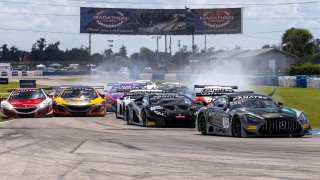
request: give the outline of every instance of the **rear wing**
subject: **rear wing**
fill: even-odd
[[[143,86],[147,86],[147,83],[145,82],[119,82],[115,83],[107,83],[107,86],[112,86],[124,84],[132,84],[133,86],[138,85]]]
[[[130,90],[130,92],[126,94],[126,96],[139,95],[143,95],[155,93],[157,94],[160,93],[164,93],[164,91],[160,90],[150,90],[146,91],[144,90],[140,91],[138,90],[134,90],[132,93]]]
[[[201,92],[196,93],[196,97],[203,96],[219,96],[232,93],[235,93],[234,89],[238,89],[238,87],[236,86],[230,86],[212,85],[194,85],[194,88],[200,88],[202,89]]]
[[[211,86],[215,86],[219,87],[228,88],[228,87],[232,89],[238,89],[238,86],[229,86],[215,85],[194,85],[194,88],[203,88]]]

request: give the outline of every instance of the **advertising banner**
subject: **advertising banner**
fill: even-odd
[[[0,72],[3,71],[10,71],[10,65],[12,64],[8,63],[0,63]]]
[[[242,33],[242,8],[205,9],[134,9],[112,8],[99,8],[81,7],[80,12],[80,33],[120,34],[137,35],[180,35],[203,34],[231,34]]]
[[[20,87],[21,88],[36,88],[36,80],[21,80],[19,81]]]

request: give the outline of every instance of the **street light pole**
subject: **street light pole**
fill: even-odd
[[[153,36],[152,39],[154,39],[155,37],[157,45],[156,56],[156,63],[158,67],[159,59],[159,39],[162,37],[160,36]]]
[[[179,54],[179,59],[180,69],[181,67],[181,49],[180,40],[178,40]]]

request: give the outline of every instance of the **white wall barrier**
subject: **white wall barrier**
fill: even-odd
[[[278,77],[279,85],[279,86],[288,87],[296,87],[297,85],[296,77],[294,76],[280,76]]]
[[[320,88],[320,78],[311,78],[307,79],[307,87],[310,88]]]

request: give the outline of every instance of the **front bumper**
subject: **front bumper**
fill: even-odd
[[[295,120],[289,119],[274,119],[272,120],[264,120],[260,123],[256,123],[245,121],[241,124],[243,124],[243,129],[247,136],[297,136],[310,135],[311,133],[311,126],[308,124],[303,124]]]
[[[181,113],[177,114],[171,113],[170,114],[165,116],[161,115],[153,114],[155,113],[150,113],[147,118],[147,126],[164,127],[194,127],[195,125],[195,116],[190,114],[189,112]]]
[[[64,105],[55,105],[53,108],[53,114],[56,116],[104,116],[106,112],[105,109],[104,105]]]
[[[15,108],[11,109],[1,108],[0,111],[0,116],[4,117],[5,118],[13,117],[14,118],[35,117],[49,117],[53,115],[53,110],[52,105],[41,108],[36,106],[24,108]]]

